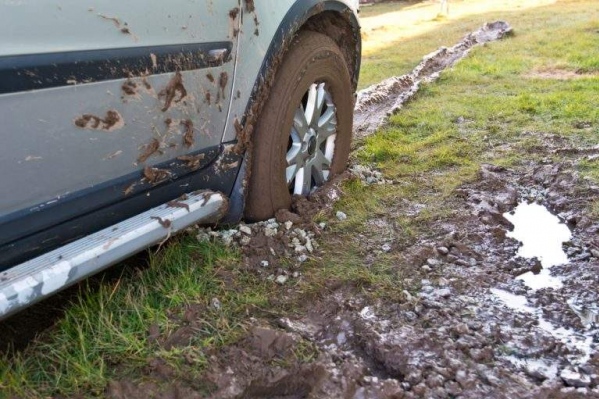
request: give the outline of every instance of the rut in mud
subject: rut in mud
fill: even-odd
[[[410,73],[402,76],[389,78],[378,84],[374,85],[359,92],[355,109],[354,120],[354,134],[359,138],[372,134],[385,124],[390,115],[396,113],[417,93],[422,82],[430,82],[435,81],[443,70],[452,66],[467,55],[474,46],[480,45],[503,38],[512,33],[512,29],[508,23],[500,21],[485,24],[481,29],[468,35],[456,45],[450,48],[443,47],[424,57],[420,64]]]

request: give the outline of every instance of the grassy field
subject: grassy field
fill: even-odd
[[[40,337],[23,352],[0,357],[0,397],[98,396],[115,375],[139,379],[148,359],[159,356],[188,378],[191,370],[200,376],[209,351],[235,341],[245,332],[249,317],[267,319],[301,311],[308,297],[322,295],[330,286],[348,284],[363,291],[365,295],[391,297],[404,289],[410,290],[397,266],[400,260],[392,255],[381,255],[372,267],[364,268],[364,251],[356,236],[368,233],[367,220],[394,209],[402,199],[432,205],[417,216],[394,215],[401,245],[427,235],[423,221],[440,218],[452,211],[443,201],[461,184],[472,179],[483,161],[515,166],[536,158],[535,148],[543,145],[542,132],[561,136],[570,144],[582,146],[598,145],[599,130],[599,2],[592,0],[547,1],[543,0],[452,0],[449,16],[440,16],[437,4],[388,4],[364,8],[364,57],[361,87],[410,71],[422,57],[442,45],[450,46],[486,21],[504,19],[514,27],[515,36],[477,49],[434,84],[424,86],[413,101],[379,133],[357,144],[353,156],[355,162],[374,165],[399,184],[365,188],[357,179],[344,183],[344,195],[335,207],[349,215],[347,222],[331,222],[331,228],[321,239],[324,251],[305,266],[302,279],[284,287],[239,269],[240,254],[217,243],[198,243],[192,235],[180,237],[157,253],[149,255],[149,267],[138,268],[134,263],[117,278],[93,288],[82,287],[80,293],[54,327]],[[156,333],[167,334],[185,323],[184,310],[192,306],[201,314],[202,327],[189,346],[167,350],[152,341]],[[599,182],[599,160],[579,164],[580,173]],[[599,201],[593,209],[599,218]]]

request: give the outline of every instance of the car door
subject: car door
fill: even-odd
[[[239,0],[177,0],[161,1],[131,0],[118,2],[110,0],[1,0],[0,6],[0,129],[2,140],[0,149],[0,246],[136,195],[150,195],[154,187],[200,169],[216,156],[227,120],[235,62],[236,44],[239,20]]]

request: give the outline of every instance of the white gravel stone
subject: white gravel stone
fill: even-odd
[[[276,282],[281,285],[285,284],[288,281],[288,277],[283,275],[281,275],[276,278]]]
[[[265,268],[268,267],[269,267],[269,262],[265,260],[264,260],[260,262],[260,266]]]
[[[306,262],[308,260],[308,256],[305,254],[303,254],[299,256],[298,259],[299,262],[302,263]]]
[[[306,247],[302,245],[297,245],[295,248],[295,252],[297,253],[301,253],[306,252]]]
[[[449,253],[449,249],[445,247],[441,246],[436,249],[439,254],[444,255],[448,255]]]
[[[341,221],[343,221],[347,219],[347,215],[344,212],[338,211],[336,214],[337,219]]]
[[[308,237],[306,237],[306,242],[305,246],[307,250],[309,253],[313,253],[314,249],[313,245],[312,244],[311,239]]]
[[[264,233],[266,237],[273,237],[277,235],[278,231],[274,228],[267,227],[266,229],[265,227]]]
[[[205,242],[209,241],[211,236],[208,232],[204,231],[200,231],[196,236],[196,238],[198,241],[199,242]]]
[[[222,305],[218,298],[212,298],[211,302],[211,306],[216,309],[219,310],[222,308]]]
[[[239,231],[244,234],[248,235],[252,235],[252,230],[249,226],[245,225],[240,225],[239,227]]]
[[[392,248],[390,244],[386,243],[387,244],[383,244],[381,248],[384,252],[390,252]]]
[[[441,262],[438,260],[434,258],[430,258],[428,259],[427,260],[427,264],[432,267],[434,267],[438,266]]]
[[[293,222],[291,221],[287,221],[286,223],[285,221],[285,226],[286,230],[290,230],[292,228],[293,224]]]

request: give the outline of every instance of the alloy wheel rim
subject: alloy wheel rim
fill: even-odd
[[[337,122],[336,109],[332,96],[328,90],[325,83],[314,83],[309,87],[295,113],[289,138],[286,156],[286,180],[291,194],[298,195],[308,195],[313,189],[327,181],[331,174],[331,167],[335,150],[335,145],[337,134]]]

